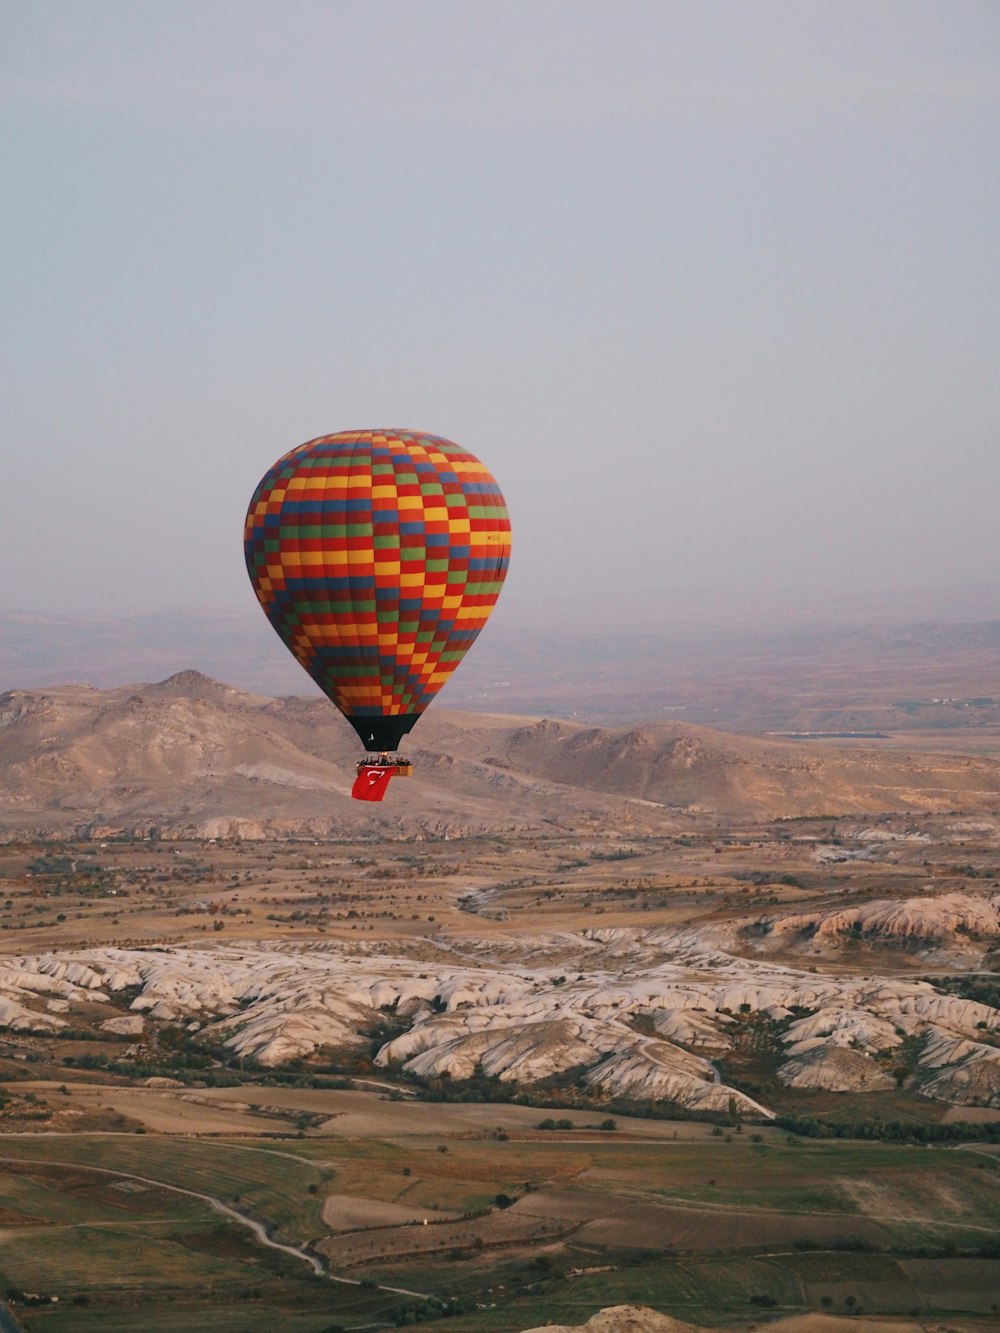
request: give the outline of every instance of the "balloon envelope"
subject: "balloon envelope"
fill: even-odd
[[[474,642],[499,595],[510,556],[510,523],[502,493],[488,470],[464,448],[438,437],[404,430],[342,432],[312,440],[283,455],[263,477],[249,505],[245,528],[245,557],[254,590],[272,626],[317,684],[347,717],[369,750],[394,750]]]

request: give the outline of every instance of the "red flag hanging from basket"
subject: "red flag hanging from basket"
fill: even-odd
[[[355,799],[371,801],[382,801],[386,788],[393,774],[393,769],[388,766],[368,765],[360,764],[358,768],[358,775],[352,789],[352,795]]]

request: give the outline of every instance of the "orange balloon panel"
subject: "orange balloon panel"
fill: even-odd
[[[473,643],[499,595],[510,556],[510,523],[502,494],[490,473],[472,454],[447,440],[409,430],[344,432],[308,441],[278,460],[259,483],[248,509],[245,530],[245,559],[256,594],[274,629],[314,680],[348,718],[370,750],[395,749]]]

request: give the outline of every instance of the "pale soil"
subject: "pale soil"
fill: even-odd
[[[374,1228],[393,1227],[442,1220],[450,1216],[424,1208],[417,1208],[354,1196],[335,1194],[327,1197],[322,1210],[322,1218],[326,1226],[337,1232],[349,1232]]]
[[[315,1249],[326,1256],[335,1272],[378,1261],[394,1261],[403,1256],[431,1255],[439,1257],[455,1249],[502,1247],[527,1246],[540,1240],[556,1240],[573,1228],[564,1220],[539,1218],[521,1211],[516,1206],[503,1210],[495,1210],[469,1219],[451,1220],[452,1214],[431,1210],[419,1215],[428,1219],[428,1225],[407,1225],[352,1232],[329,1237],[316,1244]]]
[[[381,1138],[389,1140],[408,1138],[472,1135],[479,1138],[494,1129],[523,1132],[533,1128],[546,1113],[537,1109],[500,1104],[463,1105],[389,1100],[383,1094],[354,1091],[277,1088],[256,1089],[238,1088],[206,1090],[204,1095],[222,1103],[230,1100],[262,1102],[295,1110],[326,1114],[330,1117],[315,1132],[338,1138]]]
[[[711,1333],[644,1307],[630,1306],[617,1306],[600,1311],[589,1319],[586,1324],[571,1327],[566,1325],[546,1325],[524,1331],[526,1333]]]
[[[57,1104],[88,1109],[101,1105],[128,1115],[156,1132],[184,1134],[239,1134],[288,1132],[298,1111],[326,1115],[330,1118],[306,1132],[307,1137],[382,1139],[391,1143],[420,1138],[438,1141],[444,1138],[483,1140],[499,1129],[519,1140],[553,1143],[582,1140],[625,1144],[631,1141],[698,1141],[710,1138],[712,1125],[693,1122],[659,1120],[616,1115],[616,1132],[595,1131],[604,1115],[594,1112],[565,1112],[500,1103],[467,1104],[421,1103],[406,1099],[393,1101],[376,1092],[253,1086],[190,1090],[183,1087],[155,1089],[72,1083]],[[565,1116],[578,1128],[574,1133],[537,1130],[541,1119]],[[22,1088],[52,1096],[60,1085],[49,1079],[21,1083]]]
[[[327,1114],[331,1117],[315,1130],[307,1133],[342,1138],[381,1138],[392,1141],[416,1137],[483,1137],[495,1129],[514,1134],[553,1142],[558,1137],[546,1131],[535,1133],[541,1119],[557,1117],[557,1113],[543,1108],[525,1107],[502,1103],[458,1104],[387,1100],[382,1094],[353,1091],[253,1087],[200,1090],[199,1097],[221,1104],[228,1101],[247,1102]],[[601,1139],[620,1141],[629,1138],[669,1140],[676,1134],[678,1141],[709,1138],[712,1125],[621,1116],[615,1116],[617,1132],[601,1132]],[[564,1114],[582,1131],[595,1128],[605,1116],[595,1112],[570,1112]]]
[[[925,1223],[953,1222],[968,1214],[970,1205],[959,1194],[939,1178],[923,1172],[918,1179],[922,1196],[917,1202],[904,1190],[894,1188],[887,1183],[863,1178],[841,1178],[837,1184],[855,1203],[861,1213],[869,1218],[886,1221]]]
[[[584,1324],[575,1326],[547,1325],[528,1329],[523,1333],[721,1333],[717,1330],[688,1324],[644,1307],[618,1306],[600,1311]],[[911,1321],[857,1317],[851,1319],[815,1314],[795,1316],[768,1323],[767,1328],[774,1333],[846,1333],[857,1330],[882,1333],[919,1333],[928,1326]]]
[[[110,1108],[139,1122],[153,1132],[168,1134],[227,1134],[272,1133],[290,1128],[290,1119],[278,1120],[232,1109],[185,1101],[184,1095],[171,1090],[155,1091],[105,1087],[83,1092],[75,1084],[66,1102],[84,1109],[94,1104]]]
[[[958,1122],[985,1123],[995,1123],[1000,1120],[1000,1109],[985,1107],[972,1107],[962,1106],[949,1108],[942,1118],[942,1123],[948,1124]]]
[[[984,1327],[979,1321],[966,1318],[949,1319],[946,1324],[934,1320],[926,1322],[866,1316],[844,1317],[821,1314],[804,1314],[767,1322],[768,1333],[971,1333]],[[721,1330],[688,1324],[644,1307],[630,1306],[616,1306],[600,1311],[584,1324],[574,1326],[549,1324],[526,1329],[522,1333],[721,1333]]]

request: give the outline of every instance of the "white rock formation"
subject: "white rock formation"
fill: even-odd
[[[872,1058],[860,1052],[839,1046],[823,1046],[800,1055],[783,1064],[778,1076],[785,1085],[801,1088],[817,1088],[835,1092],[888,1090],[895,1086],[894,1079],[884,1072]]]
[[[935,943],[959,951],[976,948],[977,941],[994,940],[1000,932],[1000,893],[953,892],[944,894],[931,892],[927,895],[899,900],[875,900],[854,906],[800,913],[773,913],[733,922],[716,934],[734,943],[742,928],[745,943],[751,943],[764,954],[793,948],[807,940],[817,952],[851,938],[886,944]]]
[[[596,1313],[584,1324],[576,1326],[548,1325],[525,1330],[525,1333],[710,1333],[693,1325],[682,1322],[649,1308],[630,1305],[622,1305],[607,1308]]]
[[[0,1027],[5,1027],[15,1031],[46,1030],[55,1031],[65,1026],[65,1022],[47,1012],[28,1008],[10,997],[0,994]]]
[[[589,1086],[614,1095],[642,1101],[667,1101],[698,1110],[727,1110],[732,1104],[745,1112],[770,1116],[771,1112],[745,1095],[721,1083],[714,1069],[708,1062],[669,1043],[648,1041],[637,1047],[614,1054],[588,1073],[585,1080]]]
[[[927,983],[876,976],[832,977],[726,952],[713,944],[717,931],[661,928],[645,931],[616,928],[513,940],[465,940],[461,961],[420,962],[326,943],[292,953],[287,944],[231,945],[150,950],[96,949],[0,960],[0,1022],[21,1030],[63,1027],[77,1005],[112,1004],[117,991],[137,991],[129,1014],[108,1016],[105,1031],[138,1036],[144,1021],[181,1023],[227,1045],[233,1053],[272,1066],[328,1048],[362,1046],[386,1022],[407,1028],[383,1046],[377,1060],[425,1077],[486,1075],[510,1084],[533,1083],[573,1070],[608,1097],[668,1100],[687,1107],[727,1109],[731,1097],[750,1110],[754,1103],[720,1082],[710,1059],[727,1051],[747,1026],[787,1051],[781,1077],[794,1085],[840,1090],[888,1087],[903,1038],[923,1038],[911,1046],[914,1087],[934,1098],[963,1105],[1000,1106],[1000,1053],[983,1034],[1000,1031],[1000,1011],[940,992]]]
[[[103,1021],[100,1025],[101,1030],[119,1035],[132,1036],[142,1035],[146,1026],[145,1019],[140,1015],[124,1015]]]
[[[790,1056],[800,1057],[818,1048],[853,1047],[869,1053],[890,1050],[903,1040],[893,1023],[868,1010],[830,1005],[818,1009],[810,1015],[792,1023],[782,1039]]]

